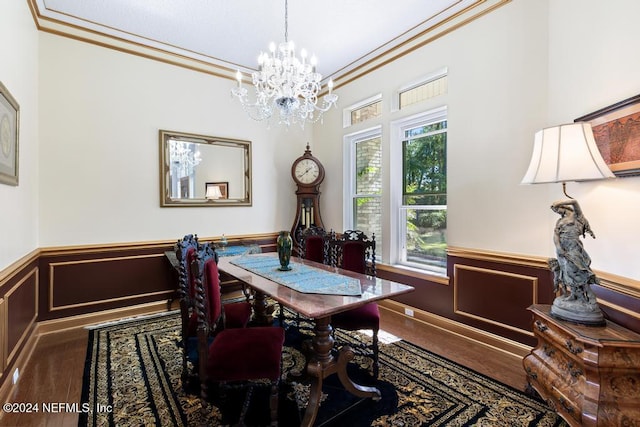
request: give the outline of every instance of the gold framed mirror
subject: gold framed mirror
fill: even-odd
[[[160,207],[189,207],[252,206],[251,188],[251,142],[248,141],[165,130],[159,130],[160,158]]]

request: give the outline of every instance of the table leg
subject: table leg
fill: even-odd
[[[309,400],[301,426],[308,427],[312,426],[317,416],[322,392],[323,379],[336,372],[340,380],[347,391],[359,397],[370,397],[376,400],[381,400],[381,393],[377,388],[364,386],[354,383],[347,374],[347,363],[354,358],[354,351],[347,346],[340,350],[337,359],[332,356],[331,351],[334,345],[334,341],[331,334],[330,317],[315,319],[315,332],[312,342],[313,354],[307,366],[307,371],[311,378],[311,384]]]
[[[253,310],[256,323],[260,325],[271,325],[273,322],[273,315],[274,307],[268,305],[266,296],[264,293],[256,291],[254,295]]]

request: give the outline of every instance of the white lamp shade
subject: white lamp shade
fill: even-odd
[[[219,186],[217,185],[212,185],[207,187],[207,189],[205,197],[208,199],[218,199],[222,197],[222,194]]]
[[[542,129],[535,134],[533,153],[529,167],[521,183],[526,184],[595,180],[615,177],[606,164],[601,155],[596,144],[590,123],[579,122]]]

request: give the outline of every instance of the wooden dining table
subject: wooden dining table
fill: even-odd
[[[224,257],[219,259],[219,270],[241,281],[254,290],[254,314],[258,323],[268,324],[272,322],[272,310],[268,305],[268,297],[284,306],[314,321],[314,334],[312,339],[311,354],[306,369],[311,381],[310,398],[300,426],[313,426],[318,413],[323,382],[326,377],[335,373],[346,390],[357,396],[377,400],[382,399],[379,388],[360,385],[349,378],[346,365],[354,358],[354,351],[348,346],[344,346],[337,352],[337,356],[333,355],[334,340],[332,335],[331,316],[372,302],[411,292],[413,287],[387,280],[345,270],[298,258],[290,259],[294,268],[299,264],[354,279],[360,281],[361,295],[342,295],[300,292],[282,284],[264,275],[258,274],[234,264],[239,257]],[[257,257],[277,257],[276,252],[244,256]]]

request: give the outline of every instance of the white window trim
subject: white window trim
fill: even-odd
[[[416,267],[415,264],[405,263],[401,261],[402,248],[404,244],[405,237],[403,228],[401,208],[402,210],[402,156],[401,143],[404,138],[404,131],[426,122],[434,122],[447,118],[447,106],[442,106],[431,110],[395,120],[390,123],[390,146],[391,146],[389,158],[390,184],[389,192],[390,208],[390,222],[392,229],[389,252],[390,254],[390,263],[396,265]],[[427,267],[423,267],[424,270],[431,270]]]
[[[382,100],[382,93],[378,93],[378,94],[344,108],[343,111],[343,128],[350,127],[352,125],[351,120],[351,116],[352,112],[363,107],[374,103]]]
[[[355,190],[356,186],[355,177],[355,147],[358,142],[376,137],[382,137],[382,126],[380,125],[370,128],[343,136],[343,181],[344,185],[343,190],[343,229],[350,229],[354,226],[353,213],[353,199],[356,193]]]

